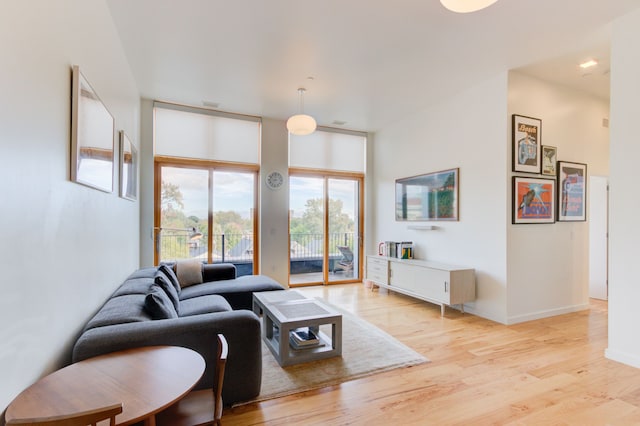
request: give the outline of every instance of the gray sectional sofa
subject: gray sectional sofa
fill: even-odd
[[[216,335],[221,332],[228,341],[229,347],[223,390],[223,399],[226,404],[249,400],[258,395],[260,391],[262,368],[260,324],[258,317],[252,312],[252,293],[258,291],[284,290],[280,284],[268,277],[259,275],[236,277],[235,265],[230,264],[202,264],[202,282],[182,288],[171,265],[139,269],[130,275],[86,325],[74,346],[72,356],[73,362],[106,353],[140,346],[171,345],[190,348],[201,354],[206,362],[206,370],[196,389],[211,387],[215,365]]]

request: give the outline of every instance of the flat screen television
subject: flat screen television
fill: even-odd
[[[399,179],[395,180],[395,215],[397,221],[458,221],[458,188],[459,168],[447,170]]]

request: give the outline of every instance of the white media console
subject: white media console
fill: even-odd
[[[474,269],[459,267],[427,261],[411,259],[401,259],[372,255],[368,255],[366,266],[366,279],[370,280],[375,285],[385,288],[436,304],[441,305],[441,316],[445,311],[445,306],[460,305],[460,310],[464,313],[464,303],[475,300],[476,294],[475,287],[475,273]]]

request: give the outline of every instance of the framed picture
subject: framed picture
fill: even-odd
[[[459,168],[447,170],[405,178],[397,179],[395,185],[396,198],[395,203],[396,221],[458,221],[458,207],[459,191],[458,187],[459,175]]]
[[[542,175],[556,176],[557,174],[556,166],[557,160],[557,148],[552,146],[546,146],[542,145]]]
[[[514,114],[512,117],[512,140],[513,162],[513,171],[539,174],[541,166],[541,120],[536,118],[528,117]]]
[[[568,162],[562,161],[558,161],[557,166],[557,172],[559,192],[558,199],[558,221],[586,221],[586,188],[587,164]]]
[[[551,223],[555,223],[555,215],[556,183],[554,179],[522,177],[520,176],[513,176],[513,195],[512,206],[513,210],[512,221],[513,224],[528,224]]]
[[[72,75],[72,106],[71,151],[71,181],[107,192],[113,192],[114,156],[114,119],[80,71],[79,66],[73,66]]]
[[[129,139],[125,132],[121,130],[120,133],[120,197],[133,201],[137,200],[138,186],[138,165],[139,161],[138,156],[138,151],[136,147]]]

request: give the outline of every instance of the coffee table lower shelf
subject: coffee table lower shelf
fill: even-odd
[[[256,314],[262,313],[262,334],[263,340],[281,367],[338,356],[342,356],[342,315],[331,307],[318,300],[309,299],[294,291],[286,290],[281,292],[275,291],[254,293],[253,304],[253,309]],[[319,338],[320,344],[307,348],[293,348],[290,342],[290,333],[296,329],[309,327]],[[331,327],[330,334],[320,331],[321,326]]]
[[[321,331],[315,331],[320,343],[306,348],[294,348],[286,337],[282,339],[282,343],[287,343],[285,348],[280,347],[281,342],[279,334],[274,333],[273,337],[264,339],[267,346],[281,366],[292,365],[316,360],[334,357],[341,356],[341,349],[332,344],[334,340]]]

